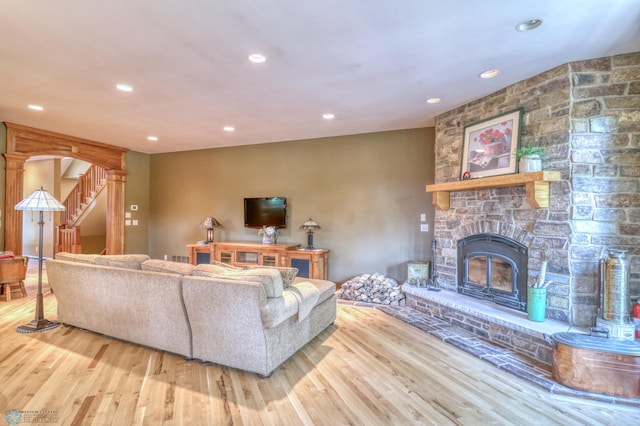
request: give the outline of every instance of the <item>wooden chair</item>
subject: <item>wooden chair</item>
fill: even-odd
[[[23,297],[27,297],[24,281],[26,274],[29,257],[19,257],[4,259],[0,259],[0,290],[4,291],[5,299],[7,302],[11,301],[11,294],[15,286],[15,291],[20,291]]]

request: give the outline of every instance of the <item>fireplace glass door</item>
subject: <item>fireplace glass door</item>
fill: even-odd
[[[458,241],[458,292],[474,297],[487,300],[519,310],[526,310],[527,250],[523,245],[505,237],[488,234],[477,234]]]
[[[509,261],[494,255],[481,255],[471,257],[467,259],[468,276],[468,284],[477,286],[479,291],[488,291],[490,289],[511,294],[514,292],[515,273],[514,268]]]

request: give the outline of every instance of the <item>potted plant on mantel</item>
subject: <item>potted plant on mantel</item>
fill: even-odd
[[[519,147],[516,151],[516,158],[519,162],[518,167],[520,173],[534,172],[541,171],[542,168],[541,163],[541,158],[544,153],[544,149],[540,147],[535,146],[530,142],[528,145]]]

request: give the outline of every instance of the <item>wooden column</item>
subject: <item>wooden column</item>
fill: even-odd
[[[5,250],[13,251],[17,255],[22,255],[22,219],[23,215],[22,211],[15,210],[15,205],[19,203],[24,198],[23,188],[24,164],[28,156],[21,154],[4,154],[6,161],[5,201],[4,226]]]
[[[107,195],[106,254],[124,254],[124,215],[125,205],[124,207],[126,171],[120,170],[107,170]]]

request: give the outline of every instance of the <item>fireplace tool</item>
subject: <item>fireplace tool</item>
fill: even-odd
[[[431,277],[428,281],[427,286],[427,290],[432,291],[441,291],[437,283],[436,262],[436,257],[437,241],[434,239],[432,242],[432,262],[433,266],[432,268]]]

